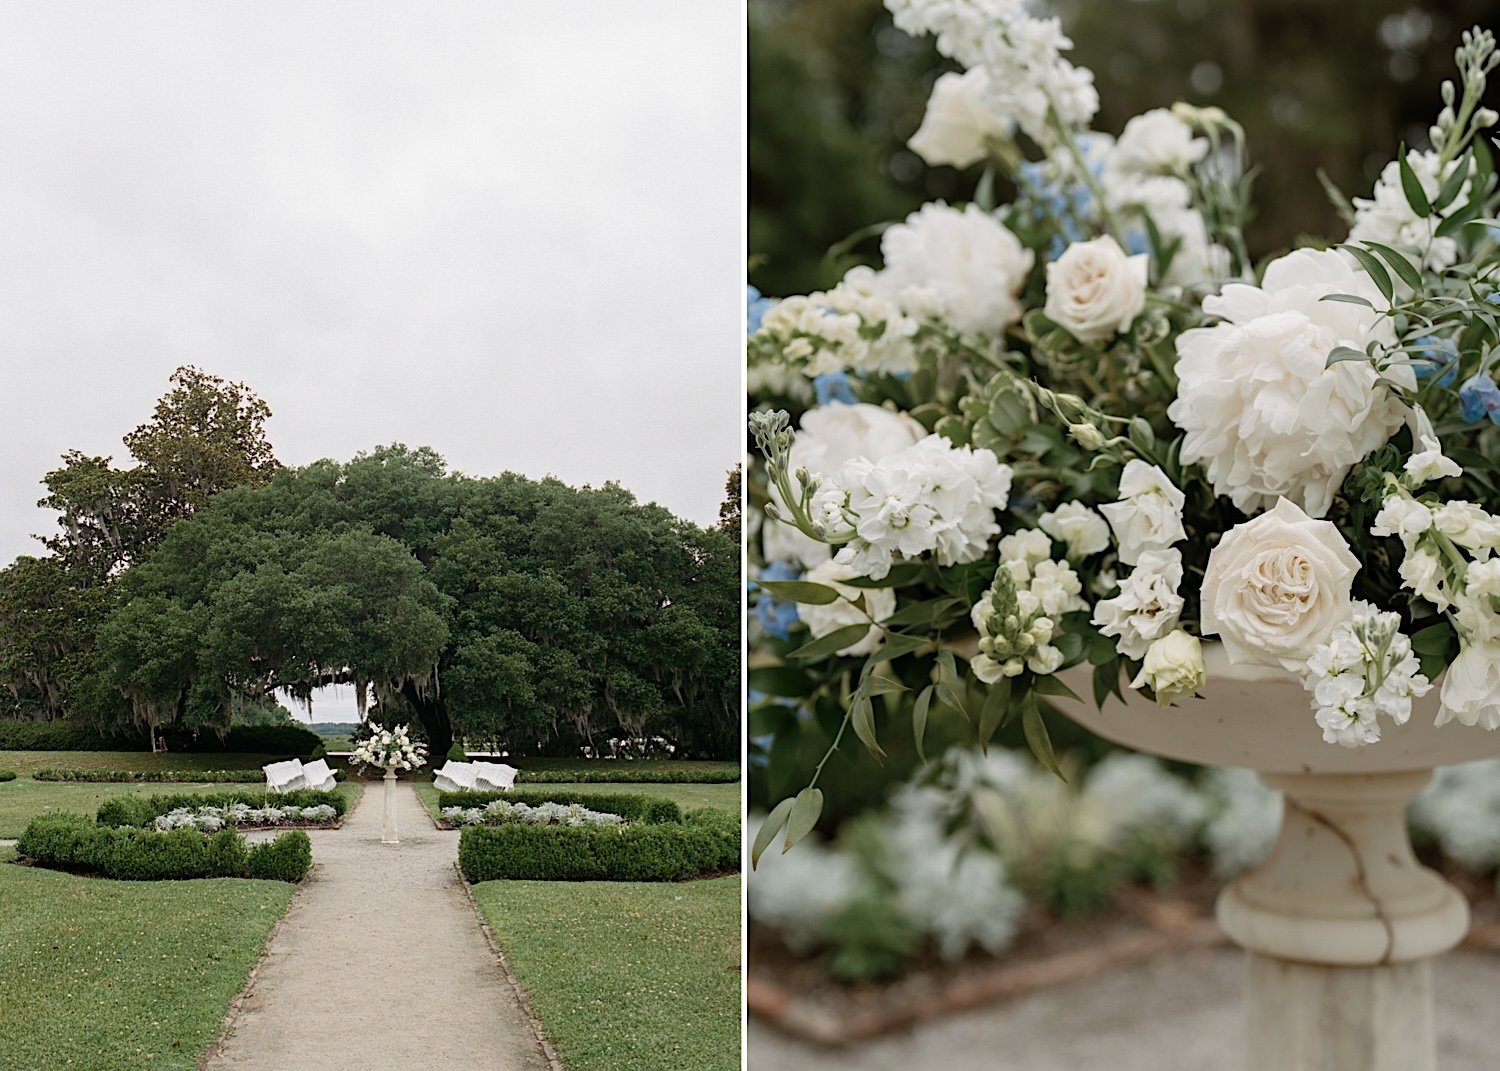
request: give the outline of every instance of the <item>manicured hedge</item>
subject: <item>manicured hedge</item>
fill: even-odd
[[[166,732],[173,750],[200,753],[241,753],[306,758],[316,758],[324,753],[322,739],[303,726],[235,726],[221,738],[211,732],[204,732],[190,741],[171,731]],[[137,731],[113,737],[65,720],[48,721],[0,721],[0,750],[49,751],[141,751],[150,749],[150,738]]]
[[[43,751],[112,751],[149,749],[149,739],[143,734],[135,732],[120,736],[109,736],[67,721],[54,720],[50,721],[0,721],[0,750]]]
[[[243,837],[228,828],[208,837],[194,830],[154,831],[131,827],[113,828],[89,821],[85,815],[53,814],[32,819],[16,845],[18,853],[38,866],[125,880],[173,880],[218,877],[258,877],[294,882],[303,878],[311,864],[310,841],[303,831],[291,831],[247,851]]]
[[[503,825],[463,827],[459,847],[459,866],[466,879],[472,883],[500,879],[537,880],[679,881],[738,870],[741,852],[739,823],[732,814],[711,807],[692,811],[680,822],[642,823],[623,827]]]
[[[179,749],[197,753],[235,753],[271,755],[304,758],[316,758],[324,753],[323,739],[303,726],[271,726],[237,726],[230,729],[222,739],[210,732],[204,732],[195,740]]]
[[[675,770],[657,765],[647,769],[632,769],[628,762],[601,763],[597,769],[519,770],[516,783],[538,784],[555,783],[731,783],[740,781],[739,769]]]
[[[14,780],[17,776],[16,772],[14,770],[4,769],[0,769],[0,782],[6,782]]]
[[[261,791],[241,790],[199,794],[179,793],[148,796],[128,795],[107,800],[99,807],[96,818],[100,825],[110,827],[146,827],[158,817],[178,808],[222,807],[241,802],[254,808],[268,805],[308,807],[325,804],[333,807],[339,816],[346,814],[348,802],[342,793],[330,790],[298,789],[289,792],[271,795]]]
[[[34,780],[60,782],[120,783],[230,783],[265,784],[265,774],[261,769],[243,770],[161,770],[133,771],[57,768],[42,768],[32,774]],[[348,776],[343,769],[334,769],[335,780],[344,781]]]
[[[450,807],[482,807],[495,800],[527,804],[533,806],[548,802],[567,804],[580,803],[591,810],[618,814],[630,823],[682,822],[682,813],[675,801],[663,798],[635,795],[569,791],[564,789],[514,789],[507,792],[488,791],[484,792],[470,791],[443,792],[439,793],[439,809]]]

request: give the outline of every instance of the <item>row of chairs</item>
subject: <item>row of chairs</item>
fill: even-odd
[[[435,771],[433,784],[441,791],[477,790],[482,791],[508,791],[513,786],[518,769],[509,765],[478,761],[472,762],[458,762],[450,760],[440,769]]]
[[[299,759],[291,759],[283,762],[272,763],[263,767],[268,790],[275,793],[282,793],[297,789],[333,789],[336,784],[335,774],[322,758],[304,765]]]

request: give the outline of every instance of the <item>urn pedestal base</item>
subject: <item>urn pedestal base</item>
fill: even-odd
[[[399,844],[394,798],[396,779],[394,771],[387,771],[383,778],[384,784],[382,844]]]

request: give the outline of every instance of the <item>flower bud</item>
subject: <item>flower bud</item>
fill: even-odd
[[[1107,441],[1104,435],[1093,424],[1079,423],[1069,425],[1069,435],[1081,446],[1087,450],[1097,450],[1102,448]]]

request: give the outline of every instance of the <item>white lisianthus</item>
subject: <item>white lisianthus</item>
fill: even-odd
[[[1202,462],[1216,494],[1228,496],[1243,512],[1254,513],[1284,496],[1315,517],[1324,516],[1351,466],[1387,441],[1405,419],[1405,406],[1380,383],[1375,369],[1365,362],[1343,361],[1327,367],[1329,352],[1341,345],[1363,350],[1369,342],[1393,343],[1389,319],[1376,311],[1385,301],[1368,276],[1351,268],[1340,253],[1302,249],[1277,259],[1267,268],[1262,286],[1231,284],[1202,303],[1205,312],[1225,322],[1186,331],[1177,338],[1179,390],[1167,413],[1184,432],[1183,463]],[[1387,378],[1413,390],[1416,379],[1409,363],[1399,362],[1386,369]],[[1320,299],[1334,292],[1366,297],[1376,308]]]
[[[1029,567],[1050,559],[1052,554],[1052,540],[1045,531],[1037,529],[1026,529],[1004,536],[1000,541],[998,547],[998,558],[1001,563],[1023,562]]]
[[[1153,643],[1176,629],[1184,602],[1178,591],[1183,572],[1180,551],[1169,549],[1143,552],[1132,574],[1121,582],[1119,594],[1096,604],[1092,621],[1103,635],[1115,638],[1117,650],[1128,658],[1141,660]]]
[[[1191,128],[1169,109],[1156,108],[1131,118],[1126,124],[1115,146],[1110,166],[1128,173],[1181,175],[1206,156],[1209,146],[1205,138],[1194,136]]]
[[[1462,643],[1458,656],[1448,668],[1444,676],[1440,695],[1441,703],[1436,725],[1442,725],[1453,720],[1469,726],[1477,725],[1488,730],[1500,729],[1500,643],[1491,638]]]
[[[1039,526],[1047,535],[1066,544],[1068,558],[1077,560],[1102,551],[1109,547],[1110,529],[1101,516],[1093,510],[1079,502],[1064,502],[1053,511],[1043,514],[1038,521]]]
[[[972,204],[960,210],[937,201],[926,205],[902,222],[885,230],[881,244],[885,265],[875,284],[879,292],[910,315],[943,321],[965,334],[998,334],[1019,320],[1023,311],[1017,296],[1033,264],[1034,256],[996,217]]]
[[[1211,552],[1202,589],[1202,633],[1219,635],[1232,662],[1271,665],[1300,673],[1313,649],[1324,643],[1349,612],[1351,585],[1360,565],[1334,524],[1314,519],[1284,497],[1268,512],[1231,529]]]
[[[1185,496],[1158,467],[1133,458],[1124,467],[1119,486],[1120,502],[1102,505],[1100,509],[1114,533],[1121,562],[1133,566],[1144,551],[1164,549],[1186,537],[1182,519]]]
[[[1466,180],[1457,196],[1439,212],[1427,217],[1418,217],[1410,205],[1401,183],[1399,161],[1390,161],[1376,182],[1371,199],[1354,198],[1355,220],[1349,236],[1351,242],[1371,241],[1421,252],[1424,266],[1441,272],[1457,260],[1458,244],[1452,236],[1437,237],[1435,231],[1444,219],[1468,203],[1470,182]],[[1459,162],[1450,160],[1439,170],[1439,154],[1433,151],[1409,150],[1407,161],[1430,203],[1436,200],[1443,185]]]
[[[826,561],[806,572],[804,580],[835,589],[841,597],[825,605],[797,604],[798,616],[808,627],[813,638],[817,639],[844,627],[888,619],[895,612],[896,598],[894,590],[887,588],[858,588],[839,582],[861,576],[858,571],[835,561]],[[880,641],[882,630],[871,624],[865,637],[836,653],[845,656],[858,656],[873,653]],[[853,602],[863,596],[865,610],[861,610]]]
[[[1205,684],[1206,670],[1200,640],[1178,628],[1153,642],[1145,653],[1142,670],[1131,683],[1131,688],[1151,687],[1158,705],[1169,706],[1179,699],[1194,695]]]
[[[1106,236],[1092,240],[1072,243],[1058,259],[1047,265],[1045,314],[1084,343],[1095,343],[1106,341],[1127,330],[1144,306],[1149,258],[1147,254],[1127,255],[1113,237]]]
[[[988,156],[987,139],[1007,137],[1009,126],[988,108],[986,100],[990,79],[984,68],[974,68],[962,73],[947,72],[936,79],[921,125],[908,142],[908,147],[931,166],[948,165],[962,170]]]

